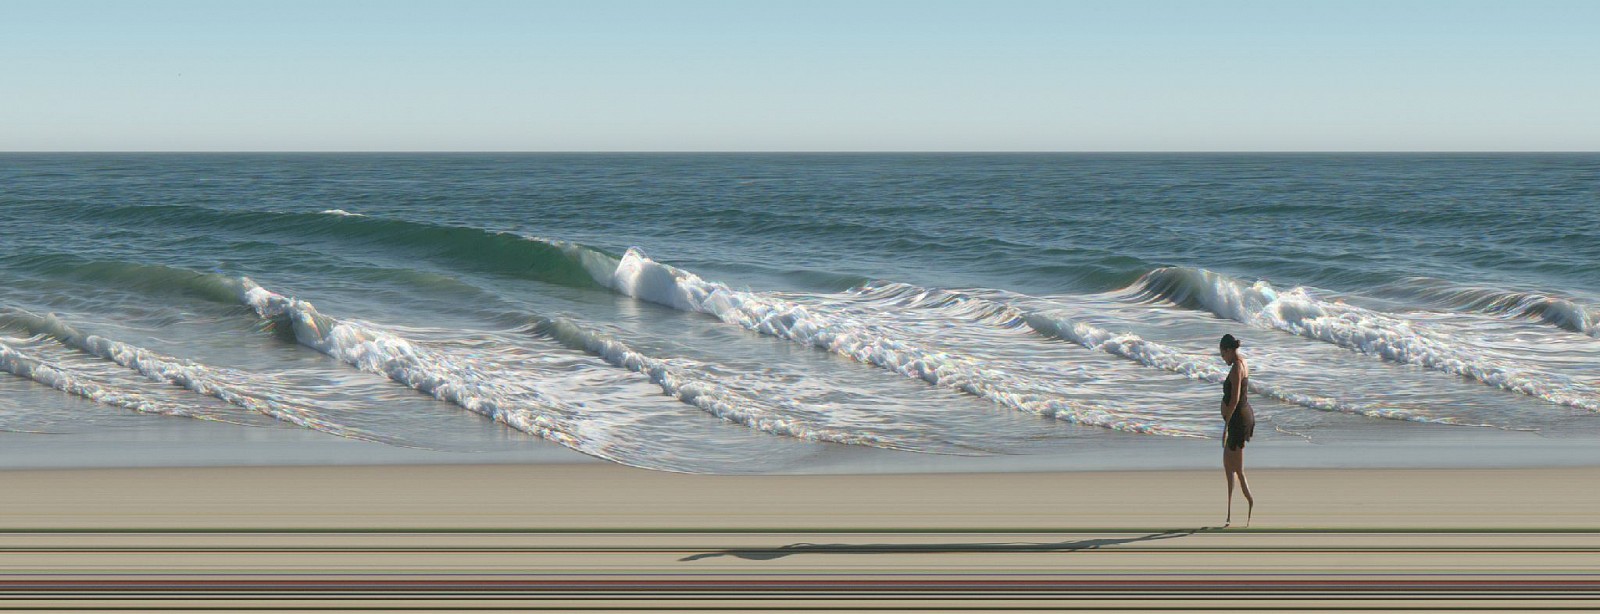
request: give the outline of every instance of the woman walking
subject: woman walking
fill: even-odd
[[[1246,362],[1239,354],[1240,340],[1227,333],[1220,341],[1220,356],[1231,368],[1223,384],[1224,392],[1221,407],[1222,418],[1225,422],[1223,464],[1228,485],[1228,511],[1225,526],[1231,523],[1231,506],[1235,475],[1237,475],[1241,490],[1249,505],[1246,523],[1248,527],[1252,514],[1254,501],[1243,471],[1243,448],[1252,436],[1255,424],[1253,411],[1247,399],[1249,370]]]

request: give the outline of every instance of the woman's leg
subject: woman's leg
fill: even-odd
[[[1237,463],[1239,451],[1225,449],[1223,456],[1223,463],[1227,484],[1227,511],[1225,524],[1231,524],[1231,503],[1234,486],[1234,476],[1237,471]]]
[[[1251,517],[1253,516],[1253,505],[1254,501],[1247,482],[1243,469],[1243,455],[1242,450],[1232,451],[1236,456],[1234,463],[1235,472],[1237,473],[1242,493],[1246,499],[1248,505],[1246,526],[1249,526]]]

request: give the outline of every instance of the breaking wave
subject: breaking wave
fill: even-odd
[[[1187,426],[1163,425],[1099,403],[1074,400],[1022,385],[1005,372],[985,367],[980,361],[954,353],[927,349],[898,336],[891,327],[860,321],[846,315],[812,308],[776,296],[734,289],[671,266],[655,262],[635,248],[627,251],[607,285],[625,295],[687,311],[705,313],[749,330],[822,349],[935,385],[965,392],[1020,411],[1058,418],[1070,422],[1130,432],[1200,437],[1202,433]]]
[[[532,331],[570,348],[597,356],[612,365],[645,375],[668,395],[723,419],[768,433],[801,439],[919,451],[937,451],[938,444],[914,433],[891,435],[868,432],[848,425],[832,426],[817,425],[817,421],[828,421],[830,416],[785,399],[767,399],[733,390],[691,367],[675,365],[672,361],[645,355],[607,334],[591,330],[564,318],[538,318]],[[797,414],[812,415],[812,420],[798,420]]]
[[[1207,270],[1171,267],[1152,271],[1122,295],[1136,300],[1169,302],[1247,324],[1292,333],[1398,363],[1415,365],[1472,379],[1494,387],[1526,394],[1552,403],[1592,411],[1600,411],[1600,396],[1589,386],[1560,375],[1513,365],[1454,336],[1418,327],[1398,317],[1319,296],[1317,291],[1303,286],[1280,292],[1266,281],[1247,282]]]
[[[935,310],[947,317],[964,319],[1002,328],[1025,329],[1042,336],[1060,339],[1136,362],[1142,365],[1182,375],[1191,379],[1217,384],[1225,380],[1228,372],[1215,357],[1186,352],[1129,332],[1114,332],[1056,310],[1024,310],[1006,302],[952,290],[923,288],[908,284],[889,282],[877,282],[857,289],[855,293],[865,299],[905,307]],[[1469,425],[1463,421],[1396,408],[1349,402],[1330,397],[1299,392],[1252,378],[1249,383],[1252,392],[1311,409],[1356,414],[1370,417],[1430,423]],[[1011,300],[1031,298],[1012,295]]]

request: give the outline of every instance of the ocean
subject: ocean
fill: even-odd
[[[1600,154],[0,154],[0,371],[0,466],[142,464],[151,453],[181,464],[595,460],[662,470],[713,473],[1118,468],[1216,463],[1221,432],[1219,336],[1241,337],[1258,424],[1249,466],[1600,464]]]

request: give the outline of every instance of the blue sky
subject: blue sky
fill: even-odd
[[[266,150],[719,151],[998,150],[1003,151],[1600,150],[1600,2],[1578,1],[1040,1],[734,1],[408,2],[274,1],[0,2],[0,150]]]

